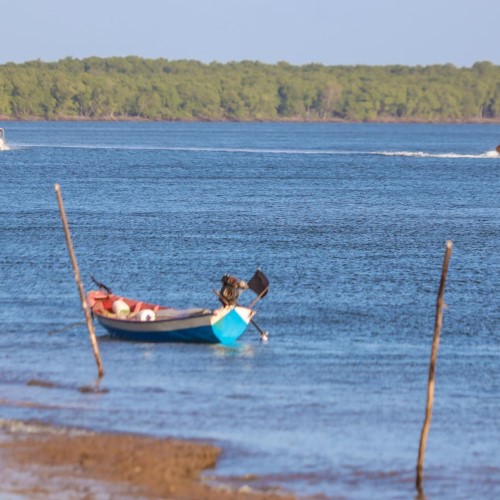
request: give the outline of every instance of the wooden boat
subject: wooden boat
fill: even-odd
[[[232,288],[227,286],[224,282],[224,276],[221,291],[216,293],[223,305],[214,310],[200,308],[178,309],[145,302],[113,294],[109,288],[94,280],[101,287],[97,290],[90,291],[87,295],[87,302],[93,315],[112,337],[123,340],[141,342],[170,342],[215,343],[230,344],[235,342],[245,331],[249,323],[253,321],[255,310],[251,308],[255,301],[248,307],[239,305],[237,301],[239,294],[233,290],[249,286],[243,281],[232,282]],[[267,292],[266,288],[258,298],[262,298]]]

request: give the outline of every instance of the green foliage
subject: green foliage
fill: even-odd
[[[500,120],[500,67],[488,62],[477,62],[470,68],[458,68],[450,64],[412,67],[398,65],[388,66],[325,66],[318,64],[295,66],[283,62],[273,65],[250,61],[223,64],[217,63],[206,64],[187,60],[146,59],[132,56],[104,58],[91,57],[83,60],[68,58],[52,63],[33,61],[22,64],[9,63],[0,66],[0,116],[21,119],[128,119],[171,120],[332,120],[365,121],[405,120],[424,121],[449,121]]]

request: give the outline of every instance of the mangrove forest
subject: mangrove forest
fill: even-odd
[[[319,64],[296,66],[287,63],[267,64],[251,61],[207,64],[191,60],[148,59],[131,56],[104,58],[93,57],[82,59],[66,58],[56,62],[33,61],[0,65],[0,117],[4,119],[87,120],[194,120],[277,121],[282,120],[321,121],[403,121],[441,122],[500,121],[500,67],[489,62],[477,62],[471,67],[459,68],[451,64],[424,66],[391,65],[387,66],[327,66]]]

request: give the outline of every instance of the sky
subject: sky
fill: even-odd
[[[19,63],[32,60],[55,61],[68,57],[79,58],[135,55],[146,58],[191,59],[206,63],[250,60],[273,64],[282,61],[295,65],[318,63],[326,65],[382,65],[395,64],[410,65],[453,64],[458,67],[469,67],[477,61],[488,61],[500,65],[500,0],[84,0],[0,0],[0,64],[11,62]]]

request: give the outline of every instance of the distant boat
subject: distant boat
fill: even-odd
[[[5,133],[3,128],[0,128],[0,150],[8,149],[5,143]]]
[[[216,292],[223,306],[213,310],[200,308],[178,309],[128,298],[114,294],[104,285],[94,280],[100,286],[99,290],[90,291],[87,295],[87,301],[93,315],[112,337],[122,340],[140,342],[175,342],[232,344],[243,334],[256,313],[252,307],[256,301],[267,294],[268,280],[259,269],[253,278],[247,283],[228,276],[222,277],[223,285],[220,292]],[[239,305],[237,301],[241,289],[251,288],[259,296],[248,307]]]

